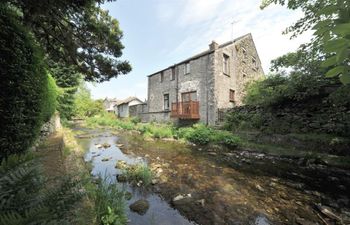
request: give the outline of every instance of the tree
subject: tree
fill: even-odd
[[[83,82],[82,81],[75,96],[74,109],[74,115],[82,118],[86,117],[90,117],[98,114],[104,112],[104,109],[103,104],[101,100],[94,100],[91,98],[91,94],[89,89],[87,88],[85,83]]]
[[[60,94],[58,97],[58,107],[57,109],[60,113],[60,118],[68,120],[73,116],[74,104],[74,100],[75,94],[78,88],[79,82],[82,76],[80,73],[76,72],[78,70],[73,66],[67,67],[64,63],[60,62],[55,62],[50,59],[49,64],[50,72],[55,79],[57,84],[60,89]]]
[[[263,0],[261,7],[262,9],[273,3],[283,5],[287,4],[287,8],[294,10],[299,8],[304,12],[304,16],[291,26],[285,30],[284,34],[292,33],[292,38],[297,36],[310,29],[315,30],[313,39],[310,46],[318,51],[324,58],[322,65],[322,67],[326,68],[326,77],[335,77],[339,76],[340,80],[343,84],[350,84],[350,1],[346,0],[320,0],[316,1],[310,0]]]
[[[123,46],[121,42],[123,35],[119,27],[118,21],[110,16],[107,11],[100,8],[99,4],[106,2],[105,0],[81,0],[77,1],[65,0],[44,0],[40,1],[34,0],[6,0],[7,3],[19,10],[22,15],[22,23],[31,30],[40,44],[48,55],[51,60],[64,62],[66,66],[75,66],[81,73],[85,75],[85,80],[98,82],[107,81],[112,78],[122,74],[126,74],[131,71],[131,65],[126,61],[117,60],[122,54]]]

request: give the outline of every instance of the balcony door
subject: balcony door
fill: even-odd
[[[197,95],[196,91],[191,91],[193,92],[188,92],[180,94],[183,96],[181,96],[182,98],[182,102],[184,102],[197,101]]]

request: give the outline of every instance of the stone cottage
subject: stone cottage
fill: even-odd
[[[213,41],[209,46],[209,49],[201,53],[148,76],[148,121],[154,121],[163,122],[171,120],[175,122],[184,121],[196,122],[199,121],[209,125],[215,125],[219,123],[222,118],[222,112],[237,105],[241,105],[245,87],[250,81],[262,78],[264,74],[258,54],[251,34],[247,34],[231,41],[220,45]]]
[[[130,107],[133,106],[138,105],[142,105],[145,103],[136,97],[129,97],[121,101],[117,104],[114,107],[115,114],[120,118],[126,118],[130,116]]]
[[[120,103],[122,101],[115,98],[108,98],[106,97],[103,101],[103,103],[104,107],[107,112],[114,112],[114,106]]]

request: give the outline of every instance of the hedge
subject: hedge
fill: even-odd
[[[18,152],[22,152],[29,148],[37,137],[44,121],[48,119],[55,106],[52,100],[55,96],[53,88],[54,84],[53,79],[48,77],[43,61],[43,56],[33,37],[21,24],[18,17],[14,11],[9,9],[6,5],[0,3],[0,72],[1,76],[0,91],[0,116],[1,120],[0,137],[0,159],[6,157],[10,154]]]

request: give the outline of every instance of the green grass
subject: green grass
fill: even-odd
[[[95,207],[94,207],[97,220],[97,223],[103,225],[123,225],[127,224],[127,217],[125,213],[125,208],[126,206],[124,198],[124,192],[119,190],[118,186],[109,182],[108,182],[107,178],[99,181],[96,187],[90,189],[90,195],[94,202]]]
[[[231,148],[234,148],[241,145],[241,141],[240,138],[227,131],[217,130],[204,125],[205,124],[196,124],[191,127],[179,128],[174,127],[172,124],[148,123],[140,123],[138,119],[133,118],[129,119],[118,119],[113,115],[108,114],[100,115],[86,119],[86,125],[89,127],[109,127],[117,129],[126,130],[133,130],[138,131],[145,137],[159,139],[168,138],[183,139],[193,143],[201,145],[205,145],[211,143],[221,144]]]
[[[127,177],[128,181],[133,183],[137,183],[141,181],[144,186],[147,186],[152,183],[151,182],[154,176],[150,168],[145,164],[135,164],[137,165],[132,165],[126,168],[122,173]]]

